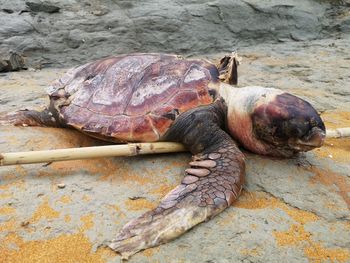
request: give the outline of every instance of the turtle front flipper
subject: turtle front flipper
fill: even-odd
[[[192,167],[186,170],[186,175],[179,186],[178,186],[165,196],[157,208],[128,223],[111,243],[110,247],[121,254],[123,259],[125,259],[141,250],[159,245],[167,242],[181,235],[194,226],[215,216],[229,206],[239,195],[242,187],[245,168],[244,157],[230,137],[223,132],[226,138],[220,144],[193,156],[193,160],[190,164]]]
[[[3,125],[27,126],[31,126],[54,127],[60,127],[61,125],[57,119],[58,119],[52,112],[47,109],[46,109],[42,111],[28,110],[22,110],[12,113],[8,114],[3,117],[0,117],[0,124]]]

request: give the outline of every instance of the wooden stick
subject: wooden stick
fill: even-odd
[[[347,128],[338,128],[333,130],[329,130],[327,129],[326,133],[326,137],[329,138],[337,138],[350,137],[350,127],[345,127]]]
[[[154,143],[132,143],[120,145],[100,146],[90,147],[72,148],[52,150],[36,151],[5,153],[0,154],[0,166],[3,166],[19,164],[46,163],[57,161],[61,161],[83,159],[106,157],[129,156],[134,156],[144,154],[164,153],[171,152],[179,152],[186,151],[185,147],[181,144],[177,143],[161,142],[156,142]]]
[[[61,161],[83,159],[107,157],[136,156],[136,155],[160,153],[181,152],[186,150],[182,144],[167,142],[157,142],[153,143],[132,143],[120,145],[101,146],[89,147],[73,148],[52,150],[36,151],[5,153],[0,154],[0,166],[3,166],[19,164],[42,163],[47,163],[57,161]],[[326,138],[337,138],[350,137],[350,127],[345,128],[340,128],[333,130],[327,130]]]

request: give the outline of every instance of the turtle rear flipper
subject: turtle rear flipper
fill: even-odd
[[[27,126],[32,126],[55,127],[59,127],[61,126],[59,122],[55,116],[47,109],[46,109],[42,111],[28,110],[21,110],[14,113],[7,114],[6,116],[2,117],[0,117],[0,124],[3,125]]]
[[[223,135],[224,139],[220,144],[210,150],[194,155],[193,160],[190,164],[192,168],[186,169],[186,175],[179,186],[166,195],[157,208],[128,223],[111,243],[110,247],[121,254],[123,259],[127,259],[138,251],[165,243],[181,235],[199,223],[206,221],[215,216],[229,206],[238,196],[242,188],[244,171],[245,170],[244,157],[230,137],[225,132],[221,131]]]

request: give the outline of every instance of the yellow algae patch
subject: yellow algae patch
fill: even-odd
[[[262,209],[267,207],[271,207],[272,208],[276,207],[278,200],[275,198],[273,198],[262,192],[250,192],[243,190],[241,195],[238,200],[234,202],[232,206],[240,208],[251,209]]]
[[[67,223],[69,223],[71,220],[71,216],[69,215],[65,215],[64,217],[64,221]]]
[[[117,212],[118,214],[118,218],[121,219],[119,218],[124,218],[126,217],[125,213],[121,211],[120,207],[117,205],[107,205],[107,207],[109,207],[112,212]],[[114,221],[115,224],[119,224],[120,223],[119,220]]]
[[[40,135],[42,135],[39,140],[37,137],[28,140],[27,147],[33,148],[37,150],[42,149],[48,149],[48,144],[52,148],[65,148],[80,147],[84,147],[93,146],[97,141],[77,131],[73,130],[60,128],[38,127],[31,127],[31,131]]]
[[[306,169],[311,172],[316,175],[315,176],[311,178],[310,183],[313,184],[317,183],[317,182],[327,186],[335,185],[338,189],[337,193],[341,196],[347,205],[350,210],[350,195],[349,197],[350,189],[350,185],[347,181],[345,176],[342,176],[329,170],[325,170],[319,169],[315,167],[311,167]]]
[[[51,219],[58,218],[60,214],[59,212],[50,207],[47,197],[43,202],[37,209],[34,213],[31,220],[32,222],[36,222],[42,219]]]
[[[104,262],[116,262],[115,260],[113,261],[114,258],[117,257],[117,253],[110,249],[111,248],[105,247],[99,247],[96,252],[97,253],[94,253],[102,258]]]
[[[112,175],[116,176],[116,172],[118,171],[118,167],[111,159],[99,158],[98,159],[80,160],[76,160],[60,162],[56,162],[50,165],[50,167],[54,172],[58,172],[62,175],[66,175],[70,174],[75,171],[86,170],[92,175],[112,176]]]
[[[159,247],[155,247],[153,248],[149,248],[143,251],[142,254],[147,257],[152,257],[154,254],[159,252],[160,248]]]
[[[249,249],[242,249],[238,251],[243,255],[257,256],[261,255],[262,251],[262,249],[258,247],[257,248]]]
[[[129,200],[125,201],[125,204],[129,210],[140,210],[149,209],[153,209],[157,206],[155,204],[147,200],[147,199],[142,198],[140,199],[133,200],[127,199]]]
[[[330,112],[325,112],[321,114],[322,119],[328,129],[332,129],[344,127],[350,127],[350,112],[338,111],[328,111]]]
[[[91,214],[86,215],[81,217],[80,219],[83,223],[83,224],[80,229],[83,231],[85,231],[91,229],[94,225],[94,215],[90,213]]]
[[[55,238],[47,240],[25,241],[21,238],[15,235],[6,237],[0,246],[0,262],[7,263],[23,263],[46,262],[65,263],[80,262],[89,263],[89,262],[93,263],[106,262],[101,255],[105,253],[91,253],[92,246],[89,240],[81,233],[77,234],[69,235],[61,235]],[[19,248],[13,249],[7,247],[11,244],[14,244]]]
[[[110,205],[109,203],[108,207],[115,211],[120,212],[121,211],[119,206],[117,205]]]
[[[24,189],[25,185],[25,184],[24,180],[15,180],[11,182],[6,184],[0,185],[0,189],[1,191],[5,190],[9,190],[10,188],[15,187],[22,189]],[[6,178],[2,177],[2,180],[7,180]]]
[[[282,206],[278,206],[281,208],[292,218],[297,222],[301,224],[305,224],[309,222],[314,222],[318,220],[320,218],[314,214],[310,212],[301,210],[299,209],[287,207],[287,205],[285,204],[280,205]]]
[[[8,221],[7,221],[4,223],[0,224],[0,232],[9,231],[7,232],[15,231],[17,228],[17,224],[16,220],[12,219]],[[0,243],[1,245],[1,241]]]
[[[162,165],[162,169],[158,172],[161,174],[163,174],[167,172],[172,169],[177,168],[181,168],[186,166],[186,163],[185,162],[177,161],[173,161],[169,163],[167,163],[164,165]]]
[[[66,176],[72,173],[77,172],[81,170],[86,170],[89,174],[94,175],[100,175],[99,180],[112,182],[135,183],[142,185],[153,182],[152,174],[148,173],[144,176],[138,175],[134,172],[132,168],[127,165],[118,165],[111,159],[99,158],[101,159],[81,160],[75,160],[71,161],[57,162],[53,163],[49,166],[47,171],[40,171],[39,174],[41,176],[52,176],[53,174],[62,176]]]
[[[0,215],[6,215],[11,214],[15,212],[15,209],[13,207],[6,205],[7,206],[0,207]]]
[[[323,158],[329,158],[336,161],[350,163],[350,138],[344,138],[342,139],[326,139],[325,144],[321,148],[315,149],[315,153],[319,156]],[[332,129],[346,127],[350,127],[350,112],[336,111],[326,112],[321,115],[321,116],[325,123],[327,129]]]
[[[304,227],[301,225],[297,224],[293,224],[287,231],[274,231],[273,233],[277,242],[277,244],[281,246],[292,245],[296,245],[303,241],[306,241],[310,239],[311,233],[305,231]]]
[[[13,193],[0,193],[0,199],[5,199],[12,198],[13,197]]]
[[[156,194],[162,197],[169,193],[169,192],[177,186],[174,185],[161,185],[161,186],[155,189],[151,190],[150,194]]]
[[[66,195],[64,195],[59,199],[58,198],[57,202],[61,202],[65,204],[71,203],[72,201],[71,197]]]
[[[310,212],[291,207],[277,198],[270,196],[263,192],[250,192],[244,191],[238,201],[233,204],[234,207],[249,209],[258,209],[269,208],[273,209],[277,208],[281,209],[289,215],[292,219],[301,224],[305,224],[305,223],[317,221],[318,217],[314,214]]]
[[[233,221],[237,219],[237,213],[235,213],[235,211],[228,209],[223,215],[222,213],[220,220],[219,219],[218,223],[220,226],[224,226],[230,224],[232,224]]]
[[[27,171],[20,165],[16,165],[15,169],[16,173],[20,175],[20,176],[24,176],[27,175]]]
[[[84,195],[82,198],[83,201],[88,202],[91,200],[91,197],[87,195]]]
[[[294,224],[286,231],[274,231],[273,233],[277,242],[278,246],[300,246],[304,248],[304,253],[307,258],[312,262],[347,262],[350,258],[350,250],[342,248],[327,248],[323,247],[321,243],[312,241],[312,234],[304,229],[303,225]]]
[[[349,163],[350,161],[350,139],[348,138],[344,138],[342,139],[326,139],[324,145],[320,148],[315,149],[314,151],[319,157],[331,159],[335,161]]]
[[[319,243],[315,243],[311,246],[307,247],[303,250],[305,254],[311,262],[343,262],[347,262],[350,258],[350,250],[339,248],[325,248]]]

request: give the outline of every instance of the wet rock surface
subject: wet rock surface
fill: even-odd
[[[247,152],[247,171],[245,187],[241,197],[233,206],[213,219],[196,227],[183,236],[167,244],[140,253],[131,258],[131,262],[350,262],[350,139],[327,140],[324,147],[291,159],[284,160],[262,157]],[[50,262],[114,262],[120,257],[105,247],[121,227],[131,219],[154,207],[163,196],[181,181],[185,169],[190,158],[190,154],[165,154],[132,158],[111,158],[4,167],[0,168],[0,262],[34,262],[39,259]],[[338,39],[318,40],[294,43],[264,44],[239,49],[243,62],[239,69],[240,74],[239,85],[259,85],[277,87],[298,95],[312,102],[322,114],[328,128],[350,127],[350,99],[349,88],[350,76],[349,37]],[[6,73],[0,74],[0,113],[26,108],[40,109],[47,102],[44,88],[63,73],[65,69],[42,69],[44,70]],[[44,128],[1,126],[0,131],[0,152],[48,149],[97,145],[102,143],[71,130]],[[222,54],[208,56],[213,60],[219,58]]]
[[[27,66],[37,68],[52,66],[64,66],[78,64],[112,54],[139,52],[164,52],[193,55],[223,52],[237,48],[259,44],[263,42],[273,43],[289,41],[302,41],[341,36],[350,32],[349,1],[307,0],[289,1],[281,0],[265,1],[251,0],[185,1],[181,0],[151,1],[125,1],[121,0],[93,1],[68,0],[60,1],[55,0],[47,1],[0,0],[0,55],[7,55],[11,50],[27,58]]]

